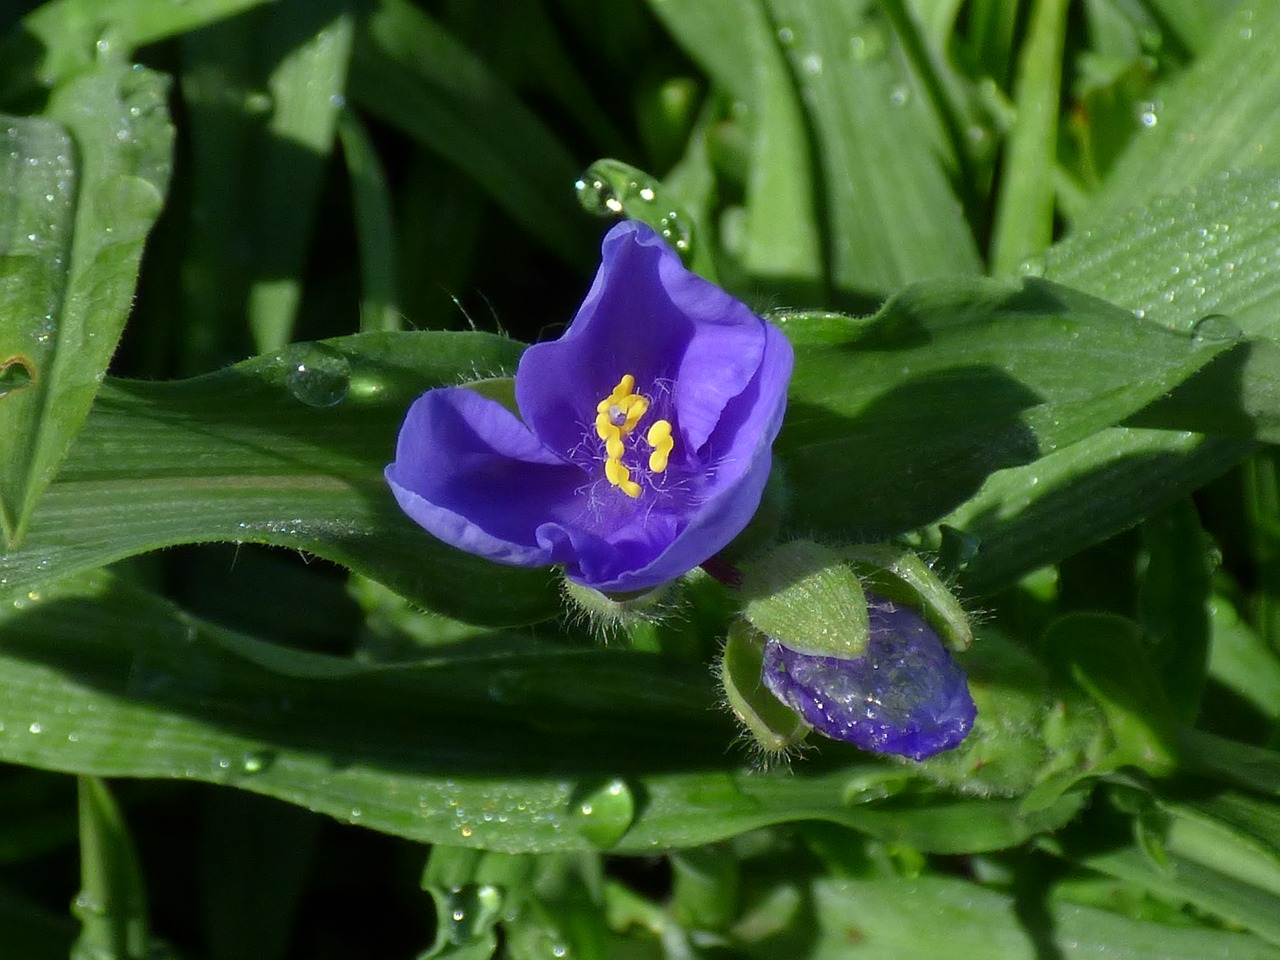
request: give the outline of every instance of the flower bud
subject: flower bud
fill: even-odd
[[[903,548],[887,545],[859,546],[833,550],[802,540],[775,548],[744,567],[742,620],[732,628],[721,673],[730,706],[766,752],[787,748],[807,728],[870,751],[921,760],[957,746],[971,730],[976,714],[964,672],[947,650],[967,648],[971,635],[968,619],[957,600],[923,560]],[[770,705],[761,687],[777,698]]]

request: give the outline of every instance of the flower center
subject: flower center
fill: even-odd
[[[605,444],[605,475],[611,485],[619,488],[628,496],[634,499],[640,496],[641,486],[631,478],[631,470],[621,461],[628,447],[623,441],[634,433],[650,407],[650,398],[634,392],[635,376],[626,373],[611,392],[597,404],[596,433]],[[663,418],[653,422],[645,435],[645,442],[652,451],[648,458],[648,469],[653,473],[665,472],[674,444],[671,423]]]

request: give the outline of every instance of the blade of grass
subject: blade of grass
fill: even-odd
[[[397,290],[395,229],[390,192],[382,165],[363,125],[356,114],[348,109],[341,112],[338,119],[338,131],[351,184],[361,268],[362,289],[360,332],[400,330],[402,323]]]
[[[1053,171],[1056,163],[1060,90],[1068,0],[1037,0],[1032,9],[1028,38],[1021,53],[1016,98],[1016,117],[1006,146],[991,246],[991,272],[996,275],[1015,273],[1024,259],[1047,248],[1052,241],[1054,205]]]

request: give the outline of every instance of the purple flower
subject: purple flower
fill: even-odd
[[[919,761],[959,745],[971,729],[977,711],[968,690],[965,673],[942,644],[936,633],[916,611],[867,595],[870,633],[866,655],[853,660],[797,653],[771,637],[765,643],[763,684],[821,734],[874,752],[897,754]]]
[[[445,542],[495,561],[525,566],[562,565],[571,581],[617,594],[648,589],[683,575],[719,551],[742,530],[757,509],[771,466],[771,445],[781,425],[793,356],[785,337],[724,291],[688,271],[654,231],[639,222],[622,222],[605,236],[601,268],[573,322],[559,340],[532,346],[523,354],[514,382],[519,419],[501,404],[461,387],[429,390],[410,408],[385,475],[401,507],[414,520]]]

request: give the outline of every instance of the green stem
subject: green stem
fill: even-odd
[[[82,882],[72,909],[82,923],[82,932],[71,950],[71,960],[145,960],[152,955],[144,889],[135,853],[120,812],[103,779],[81,775],[78,779],[78,799]]]

